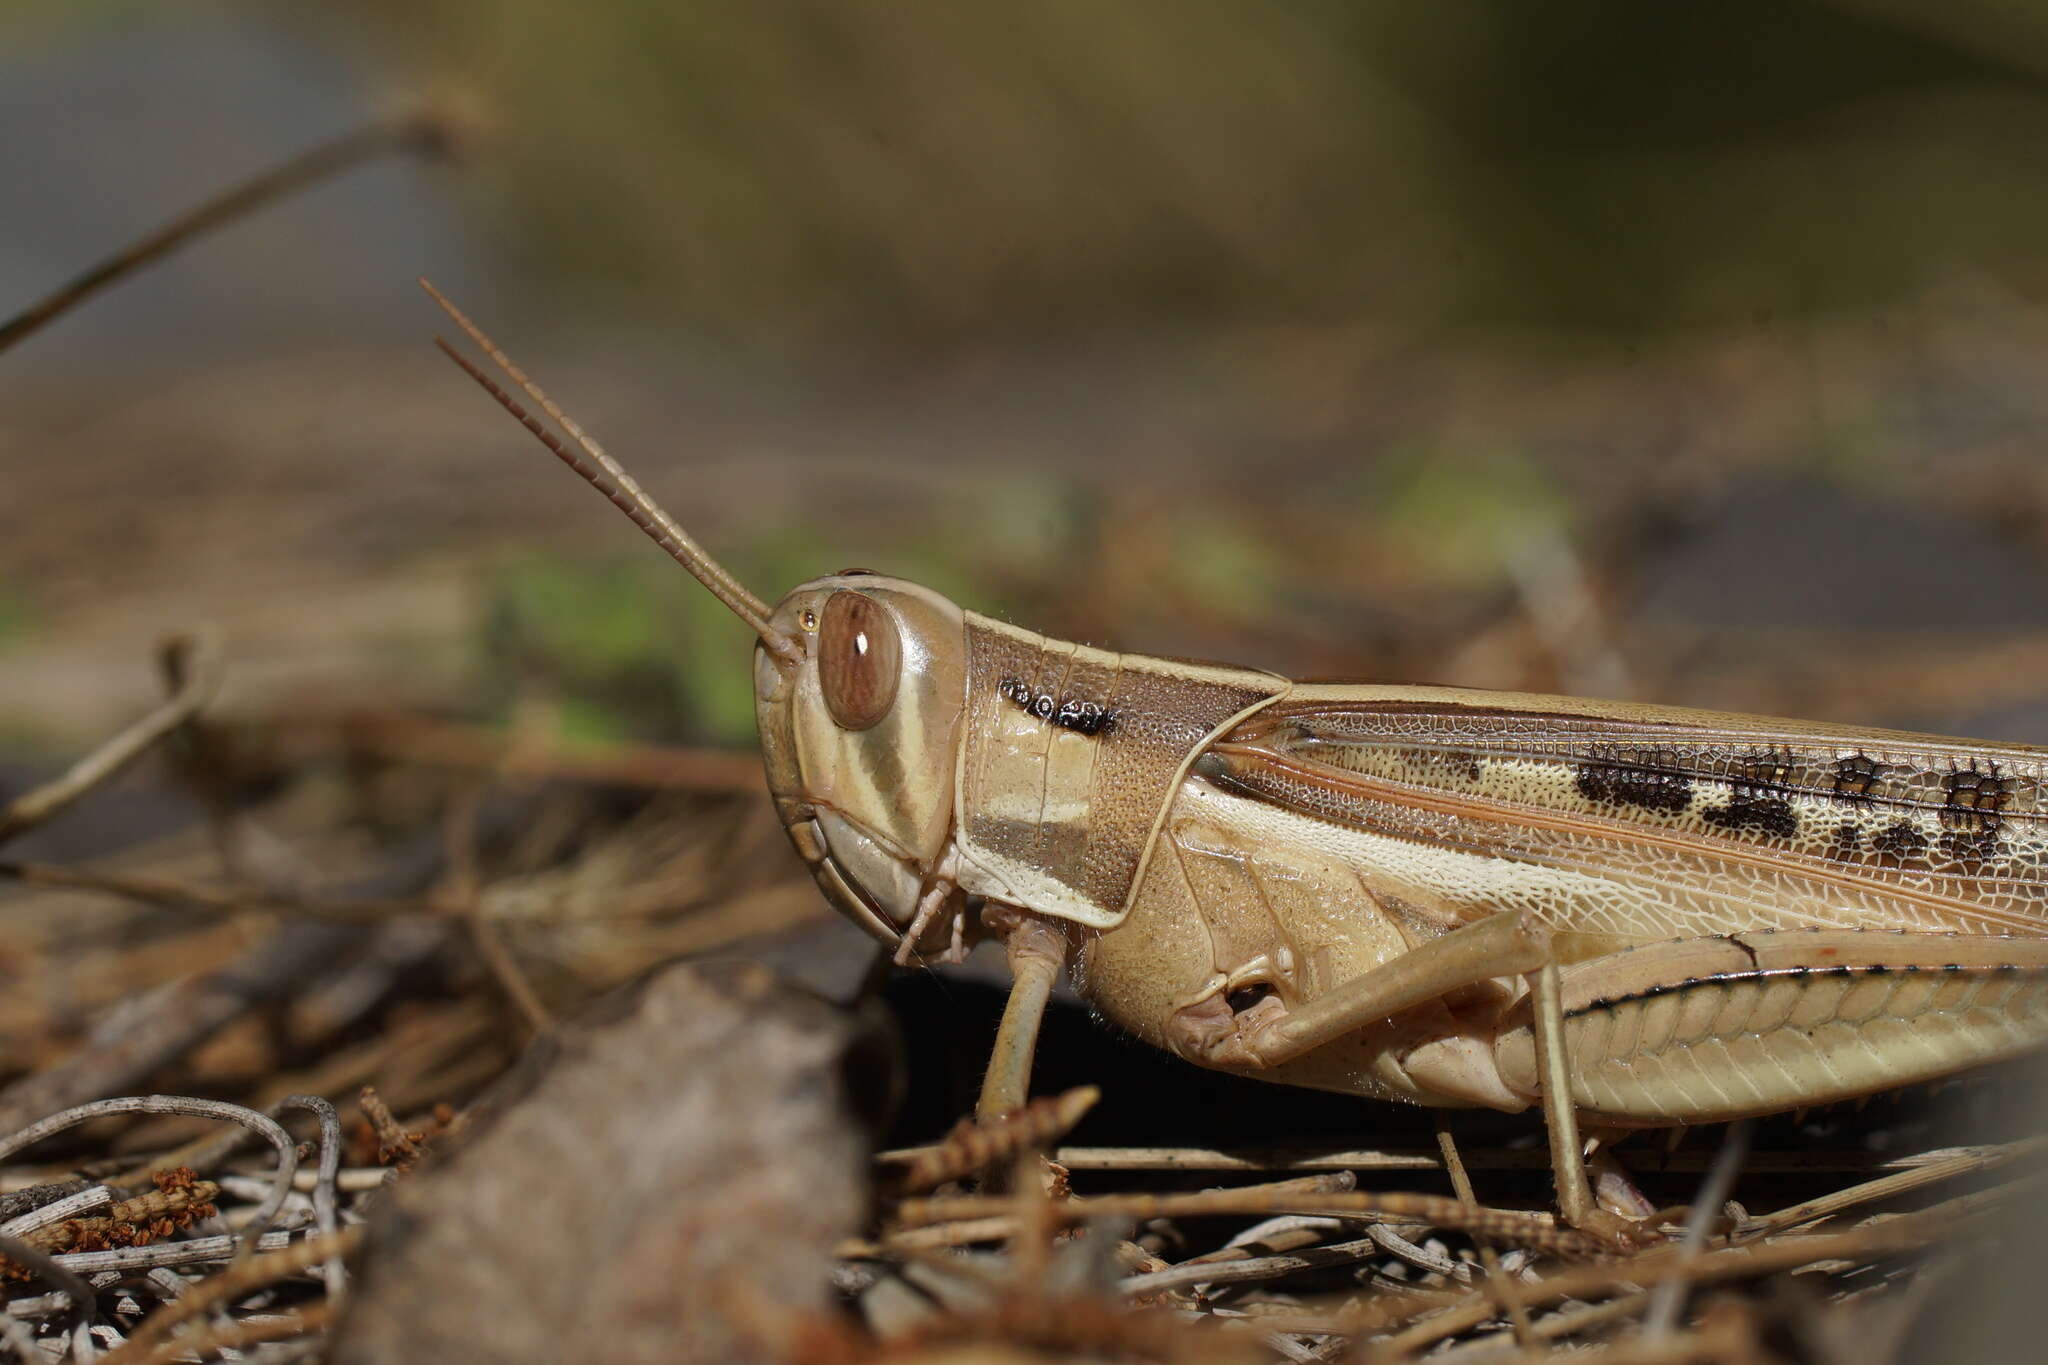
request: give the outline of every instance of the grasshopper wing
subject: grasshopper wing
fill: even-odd
[[[1452,926],[1498,910],[1529,909],[1554,928],[1650,939],[1804,927],[2040,936],[2048,933],[2048,835],[2041,788],[2048,751],[1894,732],[1570,698],[1429,688],[1304,685],[1221,736],[1193,771],[1222,792],[1313,822],[1307,839],[1356,868],[1369,886]]]

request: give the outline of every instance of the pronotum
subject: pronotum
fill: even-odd
[[[982,936],[1002,939],[1015,977],[980,1101],[985,1114],[1022,1104],[1041,1011],[1061,971],[1114,1024],[1193,1063],[1275,1081],[1439,1107],[1543,1108],[1563,1215],[1582,1228],[1618,1233],[1587,1188],[1578,1124],[1620,1129],[1738,1118],[1861,1096],[2007,1057],[2048,1039],[2048,828],[2044,828],[2044,750],[1879,730],[1585,699],[1436,687],[1298,683],[1252,669],[1165,660],[1060,642],[970,611],[913,582],[858,570],[813,579],[769,606],[733,579],[430,284],[447,313],[570,438],[565,443],[445,341],[441,346],[553,451],[604,493],[754,630],[757,713],[769,787],[791,839],[831,901],[905,961],[957,956]]]

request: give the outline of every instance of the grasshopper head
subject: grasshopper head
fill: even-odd
[[[770,628],[798,645],[794,660],[764,640],[755,655],[756,702],[769,783],[792,838],[835,905],[884,942],[902,947],[929,887],[946,886],[939,869],[952,833],[956,759],[965,683],[965,632],[961,608],[930,590],[903,580],[853,571],[805,583],[786,596],[767,619]]]
[[[965,621],[959,606],[915,584],[855,570],[803,584],[771,609],[714,560],[452,303],[422,279],[427,292],[569,439],[550,430],[464,356],[439,339],[440,347],[561,459],[600,491],[758,634],[755,671],[757,710],[769,783],[792,839],[830,898],[861,926],[907,957],[932,925],[962,933],[964,900],[945,865],[952,830],[956,757],[966,673]]]

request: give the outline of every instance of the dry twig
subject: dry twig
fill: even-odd
[[[1748,1149],[1754,1120],[1744,1118],[1730,1125],[1715,1163],[1695,1199],[1676,1252],[1682,1258],[1696,1257],[1704,1246],[1708,1232],[1732,1192]],[[1682,1278],[1675,1277],[1662,1283],[1653,1295],[1644,1323],[1644,1335],[1652,1337],[1668,1336],[1675,1330],[1685,1297],[1686,1286]]]
[[[1491,1240],[1482,1235],[1475,1238],[1489,1289],[1508,1315],[1516,1342],[1525,1347],[1529,1344],[1531,1327],[1527,1311],[1508,1286],[1498,1253]],[[1436,1121],[1439,1149],[1456,1197],[1464,1203],[1477,1204],[1474,1187],[1464,1165],[1448,1123],[1440,1114]]]
[[[1058,1218],[1067,1225],[1106,1215],[1146,1218],[1285,1213],[1393,1219],[1459,1230],[1562,1255],[1581,1257],[1603,1254],[1607,1249],[1595,1239],[1543,1216],[1463,1203],[1459,1200],[1407,1192],[1306,1192],[1274,1185],[1177,1195],[1109,1195],[1070,1199],[1053,1206]],[[904,1200],[896,1213],[907,1224],[938,1222],[1016,1211],[1013,1200],[985,1195]]]
[[[364,1086],[359,1095],[359,1108],[377,1137],[377,1160],[402,1172],[408,1170],[424,1152],[424,1134],[403,1129],[374,1086]]]
[[[189,240],[272,201],[388,152],[440,148],[448,142],[452,127],[442,111],[422,110],[385,118],[321,145],[218,196],[152,232],[68,282],[0,326],[0,352],[4,352],[124,276],[170,254]]]
[[[329,1304],[319,1303],[286,1315],[253,1319],[204,1328],[159,1346],[146,1355],[122,1358],[117,1352],[102,1358],[110,1363],[123,1358],[135,1365],[169,1365],[173,1362],[189,1359],[203,1360],[227,1350],[307,1336],[325,1330],[334,1316],[334,1310]]]
[[[493,774],[509,780],[538,779],[645,790],[765,796],[765,777],[757,754],[742,751],[638,744],[575,745],[510,736],[497,730],[405,713],[354,712],[337,717],[282,716],[265,719],[261,728],[266,737],[275,736],[294,756],[315,757],[337,754],[411,766]]]
[[[111,1204],[104,1214],[85,1217],[68,1217],[25,1234],[25,1240],[54,1254],[151,1244],[218,1212],[213,1203],[220,1191],[215,1183],[193,1179],[188,1168],[162,1174],[159,1190]]]
[[[239,1105],[184,1096],[152,1095],[101,1100],[74,1107],[49,1116],[0,1140],[0,1159],[10,1156],[62,1131],[92,1120],[119,1114],[173,1114],[238,1123],[270,1141],[279,1156],[272,1189],[240,1236],[249,1248],[267,1231],[290,1192],[297,1161],[296,1145],[282,1127],[266,1115]]]
[[[457,913],[448,907],[428,900],[394,900],[316,899],[256,890],[217,890],[135,874],[85,870],[33,862],[0,861],[0,876],[29,885],[103,893],[147,904],[231,914],[266,913],[359,923],[405,918],[443,918]]]
[[[344,1257],[360,1243],[362,1232],[360,1225],[297,1242],[283,1250],[246,1260],[201,1283],[175,1300],[161,1306],[136,1328],[126,1344],[106,1358],[107,1365],[128,1365],[132,1362],[170,1358],[155,1349],[158,1343],[166,1342],[177,1326],[221,1306],[228,1305],[258,1289],[302,1273],[311,1268]],[[175,1342],[179,1349],[199,1349],[199,1345],[188,1337]]]
[[[289,1107],[313,1112],[319,1125],[320,1137],[319,1161],[311,1194],[316,1224],[322,1236],[332,1242],[339,1232],[336,1185],[342,1154],[342,1133],[338,1114],[333,1104],[321,1096],[296,1094],[288,1096],[272,1109],[273,1115]],[[324,1264],[323,1277],[330,1305],[338,1305],[346,1288],[346,1272],[341,1253],[338,1249]]]
[[[82,1320],[90,1314],[96,1299],[90,1286],[77,1272],[59,1261],[49,1252],[15,1237],[0,1235],[0,1256],[17,1265],[24,1267],[67,1296],[70,1301],[70,1311]]]
[[[901,1177],[905,1192],[921,1192],[1012,1161],[1020,1154],[1050,1144],[1072,1129],[1101,1096],[1098,1088],[1085,1085],[1058,1096],[1033,1100],[1014,1113],[989,1119],[963,1118],[939,1144],[919,1150]]]
[[[1746,1240],[1816,1222],[1854,1207],[1894,1197],[1964,1175],[1993,1170],[2016,1160],[2031,1158],[2048,1151],[2048,1138],[2031,1138],[1995,1147],[1953,1149],[1927,1155],[1931,1158],[1909,1168],[1764,1215],[1738,1229],[1738,1235]]]
[[[162,738],[197,714],[211,699],[219,684],[219,645],[209,634],[173,637],[160,648],[168,655],[178,655],[183,683],[172,696],[100,746],[59,777],[16,797],[0,810],[0,844],[43,823],[111,779]]]

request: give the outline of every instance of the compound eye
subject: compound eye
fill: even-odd
[[[819,622],[817,652],[819,676],[824,699],[834,722],[846,731],[861,731],[874,726],[890,712],[897,691],[901,661],[901,644],[896,624],[887,609],[862,593],[842,590],[827,598]]]

